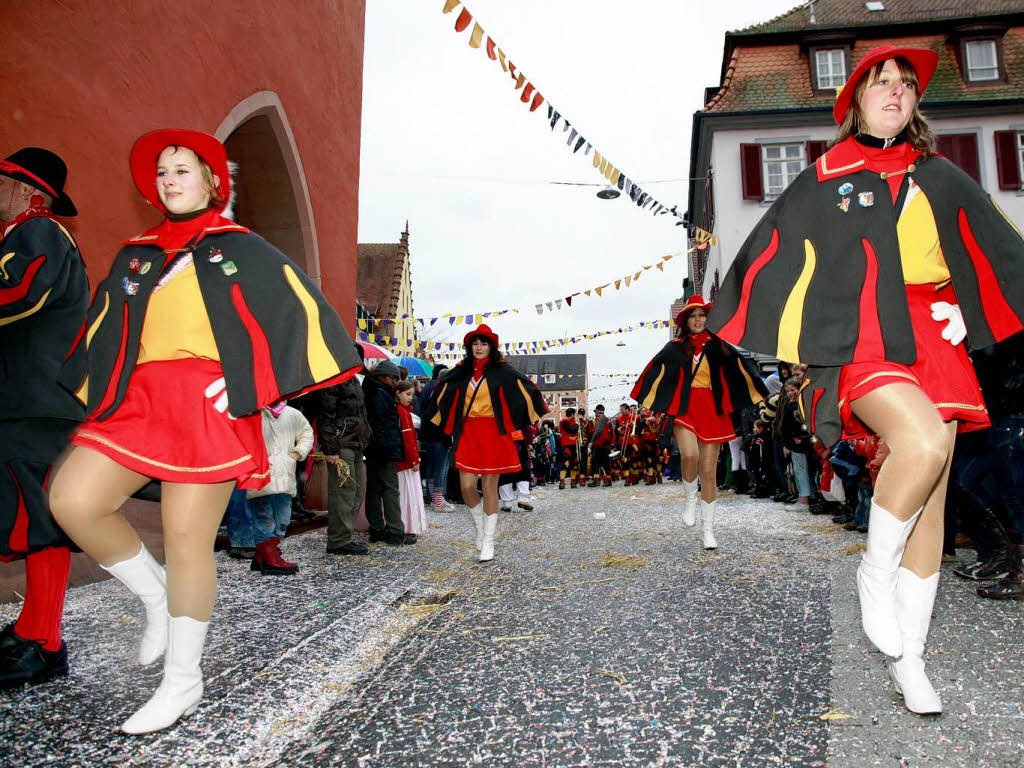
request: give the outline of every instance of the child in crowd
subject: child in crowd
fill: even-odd
[[[420,474],[420,460],[417,442],[417,437],[412,418],[412,403],[415,392],[415,383],[406,379],[398,381],[396,393],[400,426],[405,458],[398,465],[399,504],[406,534],[420,535],[427,530],[427,526]]]

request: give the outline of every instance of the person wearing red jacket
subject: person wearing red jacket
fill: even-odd
[[[412,402],[415,391],[415,384],[409,380],[398,381],[396,392],[397,404],[404,454],[404,459],[397,464],[401,515],[406,534],[422,535],[428,528],[426,517],[420,474],[420,459],[417,441],[417,434],[413,423]]]
[[[576,408],[568,408],[559,424],[560,446],[562,461],[562,467],[560,471],[559,489],[566,489],[565,479],[570,477],[570,488],[576,488],[579,482],[580,468],[580,447],[579,442],[582,438],[580,432],[580,426],[576,418]]]
[[[605,415],[605,408],[603,404],[598,404],[595,409],[595,415],[593,423],[593,434],[591,440],[591,458],[592,476],[591,487],[597,487],[599,483],[606,487],[610,487],[612,483],[609,461],[609,455],[613,442],[613,428],[611,422]]]

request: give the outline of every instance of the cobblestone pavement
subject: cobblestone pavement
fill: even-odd
[[[204,665],[207,693],[196,715],[171,730],[147,737],[123,737],[116,726],[147,698],[159,681],[159,665],[141,671],[130,663],[143,612],[118,585],[108,581],[70,591],[65,629],[73,655],[73,674],[65,680],[0,697],[2,765],[312,765],[705,766],[1015,766],[1024,766],[1022,606],[977,600],[967,584],[943,576],[927,662],[947,709],[939,718],[918,718],[906,712],[886,679],[883,656],[872,651],[859,629],[852,572],[864,537],[768,502],[728,496],[720,502],[719,551],[702,551],[697,530],[681,527],[681,487],[673,484],[654,487],[536,491],[536,512],[501,514],[494,563],[476,564],[467,514],[432,515],[427,539],[409,548],[374,547],[370,558],[337,559],[325,554],[323,531],[287,539],[284,553],[304,567],[298,578],[262,578],[218,554],[221,586]],[[11,616],[17,606],[0,606],[0,616]]]

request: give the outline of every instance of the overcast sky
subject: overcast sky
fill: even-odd
[[[554,185],[550,181],[600,183],[590,159],[570,151],[560,124],[553,134],[546,120],[546,104],[531,114],[507,74],[481,50],[468,47],[470,31],[454,32],[458,11],[442,15],[443,0],[368,0],[367,5],[362,119],[359,242],[395,242],[409,220],[414,309],[416,316],[483,312],[521,305],[525,311],[491,321],[502,341],[557,338],[667,317],[669,304],[681,294],[686,261],[670,260],[663,273],[650,269],[633,287],[605,291],[603,297],[574,300],[572,308],[537,316],[533,305],[618,278],[685,247],[685,232],[670,216],[654,217],[623,198],[604,202],[596,197],[597,188]],[[771,18],[797,5],[793,0],[728,0],[698,3],[679,0],[587,0],[468,0],[468,10],[534,85],[619,169],[651,190],[662,203],[685,209],[692,114],[702,107],[703,88],[719,84],[725,32]],[[638,372],[669,337],[665,329],[641,331],[563,347],[556,351],[587,354],[590,373]],[[629,386],[595,389],[589,401],[613,404],[623,399]],[[467,327],[447,328],[438,340],[460,340]],[[592,375],[591,388],[607,382]]]

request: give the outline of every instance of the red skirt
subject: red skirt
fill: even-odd
[[[728,412],[720,414],[716,412],[712,389],[703,387],[695,387],[690,390],[686,413],[676,417],[674,421],[675,425],[681,426],[695,434],[701,443],[721,443],[730,441],[737,436]]]
[[[514,441],[509,435],[503,435],[499,433],[496,420],[491,417],[468,417],[463,422],[455,457],[455,465],[458,470],[485,475],[518,472],[520,468],[520,462]]]
[[[127,468],[151,478],[176,483],[217,483],[235,480],[239,489],[258,489],[269,483],[269,465],[259,413],[234,419],[214,408],[216,397],[208,398],[205,393],[210,384],[224,376],[219,362],[206,359],[191,358],[147,363],[137,366],[132,373],[124,401],[110,417],[102,421],[90,418],[81,425],[70,442],[102,453]]]
[[[963,343],[954,346],[941,337],[941,333],[948,323],[932,320],[930,304],[939,301],[957,303],[951,284],[936,292],[932,285],[908,286],[906,290],[917,351],[917,360],[912,366],[882,360],[856,363],[843,366],[839,380],[839,402],[844,438],[857,438],[872,435],[872,431],[852,413],[852,402],[882,386],[898,382],[910,383],[919,387],[934,405],[943,421],[958,421],[958,432],[978,430],[990,426],[988,414],[972,363]]]

